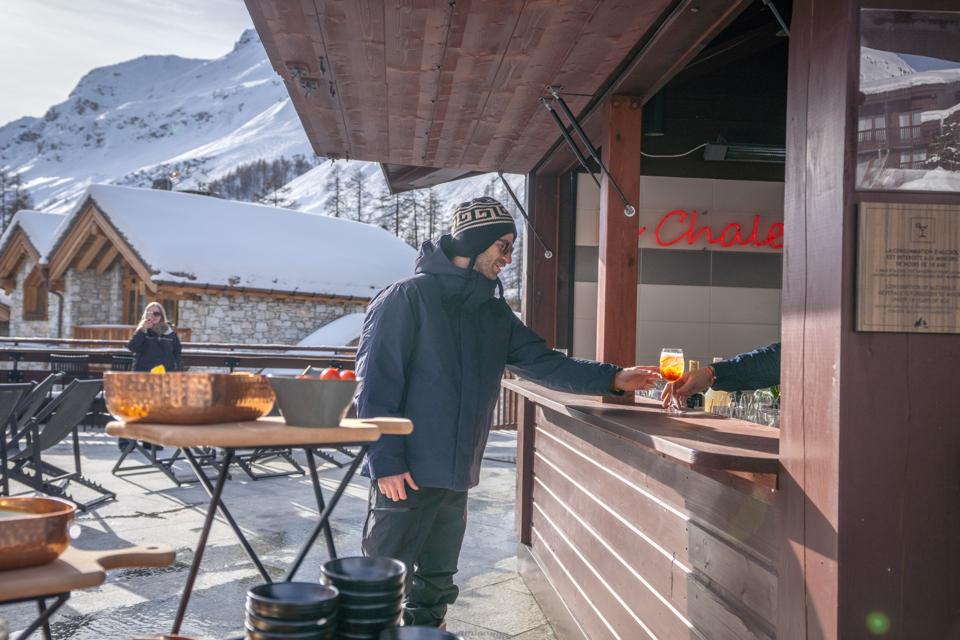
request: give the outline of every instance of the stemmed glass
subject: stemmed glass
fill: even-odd
[[[681,378],[684,372],[684,355],[682,349],[676,348],[664,348],[661,352],[659,366],[660,373],[665,380],[669,383],[675,382]],[[677,414],[681,413],[676,400],[672,400],[667,410],[668,414]]]

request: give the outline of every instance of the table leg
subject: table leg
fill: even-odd
[[[6,433],[7,425],[4,423],[0,425],[0,495],[9,495],[9,483],[7,467],[7,458]]]
[[[172,635],[178,634],[187,608],[212,525],[220,500],[227,475],[226,471],[233,456],[233,450],[229,449],[225,451],[225,463],[222,467],[215,486],[212,491],[210,501],[201,533],[178,609],[172,630]],[[209,482],[194,458],[192,453],[187,449],[185,452],[198,477]]]
[[[230,512],[220,498],[217,503],[217,508],[233,530],[245,552],[264,580],[268,583],[272,582],[271,578]],[[213,496],[213,488],[210,482],[192,451],[187,447],[183,447],[183,452],[201,484],[209,495]],[[234,449],[225,449],[225,454],[220,472],[220,477],[226,477],[234,454]]]
[[[325,509],[325,505],[320,484],[314,453],[312,449],[306,448],[306,455],[318,507],[318,513],[322,513]],[[330,558],[335,560],[337,557],[331,527],[328,520],[323,530]]]
[[[328,524],[330,516],[360,464],[365,456],[368,446],[362,446],[358,455],[352,462],[326,507],[321,512],[319,521],[302,547],[293,563],[283,578],[287,582],[292,581],[296,573],[319,534]]]
[[[46,607],[43,598],[38,598],[37,601],[40,613],[39,617],[18,636],[16,640],[24,640],[30,636],[40,626],[44,626],[44,635],[47,640],[51,639],[49,625],[48,621],[51,615],[57,611],[70,597],[70,592],[56,595],[57,599],[51,607]]]

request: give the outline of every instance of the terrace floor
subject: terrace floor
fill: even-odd
[[[118,455],[116,440],[101,433],[83,433],[80,441],[85,475],[115,491],[119,499],[76,518],[83,531],[74,544],[83,549],[103,549],[158,542],[170,544],[178,552],[175,564],[169,568],[114,570],[100,588],[76,592],[52,620],[53,636],[60,640],[96,640],[143,637],[169,631],[201,527],[208,498],[197,482],[177,488],[159,472],[118,478],[109,473]],[[514,505],[516,440],[514,432],[493,432],[487,451],[480,486],[470,492],[468,524],[457,581],[462,593],[448,613],[448,629],[468,640],[549,640],[555,637],[538,605],[516,573],[516,542],[514,532]],[[237,468],[225,488],[224,498],[272,576],[280,577],[318,516],[309,480],[299,476],[251,481]],[[261,581],[227,525],[217,518],[181,633],[189,637],[220,640],[242,635],[245,591]],[[334,513],[334,534],[339,556],[359,555],[360,534],[365,514],[368,480],[357,475]],[[33,604],[0,607],[0,615],[9,621],[13,638],[36,616]],[[297,580],[316,580],[326,551],[321,539],[297,575]],[[323,486],[332,490],[343,471],[328,463],[320,471]],[[72,447],[61,445],[50,458],[54,464],[69,465]],[[181,476],[191,476],[188,466],[181,464]],[[13,494],[25,488],[14,484]]]

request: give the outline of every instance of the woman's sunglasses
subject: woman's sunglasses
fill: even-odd
[[[162,315],[160,312],[156,311],[153,311],[148,314],[149,315],[155,317],[162,317]]]

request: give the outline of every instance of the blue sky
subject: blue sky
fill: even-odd
[[[40,116],[51,106],[64,100],[82,76],[93,68],[125,61],[145,54],[174,54],[192,58],[215,58],[227,53],[245,28],[252,28],[252,23],[243,0],[0,0],[0,125],[23,116]]]

